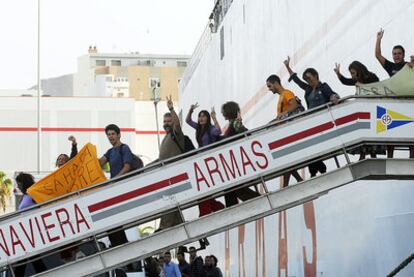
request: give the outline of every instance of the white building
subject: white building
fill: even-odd
[[[56,157],[61,153],[70,153],[70,143],[67,139],[69,135],[73,135],[77,138],[79,148],[87,142],[91,142],[97,146],[98,156],[102,155],[111,147],[103,131],[106,125],[113,123],[121,127],[122,141],[128,144],[135,153],[143,156],[143,162],[147,163],[157,158],[158,154],[157,136],[154,106],[151,102],[139,102],[129,98],[95,97],[42,97],[41,102],[42,115],[41,120],[42,131],[41,136],[41,171],[52,171],[55,167]],[[9,172],[16,171],[37,171],[37,97],[5,96],[0,98],[0,140],[2,144],[2,159],[0,159],[0,170]],[[162,129],[162,113],[168,110],[162,101],[159,105],[160,120],[159,125]]]

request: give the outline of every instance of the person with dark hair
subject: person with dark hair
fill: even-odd
[[[109,162],[110,168],[110,177],[113,178],[123,175],[130,171],[130,166],[132,162],[132,153],[128,145],[122,143],[120,139],[121,139],[121,132],[119,127],[115,124],[111,124],[105,127],[105,133],[108,139],[112,146],[99,160],[101,166],[102,166]]]
[[[220,268],[217,267],[218,260],[214,255],[210,255],[205,257],[205,264],[206,272],[205,277],[223,277],[223,275],[220,269]]]
[[[123,175],[129,172],[131,167],[130,167],[133,158],[132,153],[128,145],[121,143],[121,131],[119,127],[115,124],[111,124],[106,126],[105,133],[108,139],[112,146],[99,160],[101,167],[103,167],[108,161],[110,168],[110,177],[113,178]],[[116,230],[109,233],[108,237],[110,241],[112,247],[116,246],[121,245],[128,242],[126,234],[124,230]],[[128,264],[128,268],[131,272],[133,269],[132,264]]]
[[[288,56],[284,63],[290,75],[289,82],[293,80],[297,85],[305,91],[305,98],[308,108],[311,109],[330,102],[337,103],[339,99],[339,97],[330,87],[327,83],[322,83],[319,79],[319,75],[317,71],[313,68],[307,68],[303,73],[302,78],[307,82],[303,82],[291,68],[290,65],[290,57]]]
[[[220,126],[217,120],[215,112],[213,108],[211,114],[205,110],[200,111],[198,115],[198,123],[194,122],[191,117],[195,109],[198,108],[198,103],[191,105],[186,118],[186,122],[193,128],[196,129],[196,137],[199,147],[202,147],[210,144],[216,142],[219,138],[221,134]],[[200,217],[222,209],[224,208],[224,205],[218,201],[214,199],[211,199],[204,201],[199,204],[199,215]],[[214,122],[214,125],[211,124],[211,118]]]
[[[161,143],[159,151],[159,160],[167,159],[182,154],[185,148],[185,140],[184,135],[182,131],[180,121],[175,111],[171,95],[166,97],[167,107],[170,111],[164,114],[163,123],[163,127],[166,132],[166,134]],[[163,229],[177,225],[182,223],[181,215],[177,210],[172,212],[161,216],[159,228],[158,227],[157,232]]]
[[[405,49],[400,45],[393,46],[392,53],[393,62],[390,61],[383,56],[381,50],[381,44],[384,33],[384,29],[380,29],[380,30],[377,34],[375,50],[375,56],[384,69],[386,70],[390,77],[391,77],[404,67],[407,62],[404,60],[405,56]]]
[[[186,123],[196,130],[196,139],[200,148],[207,145],[213,143],[218,140],[221,133],[219,122],[217,120],[215,112],[213,108],[211,114],[206,110],[199,111],[197,123],[192,120],[192,115],[195,109],[199,107],[197,103],[191,105],[186,118]],[[214,121],[214,125],[210,124],[212,119]]]
[[[222,105],[222,114],[225,119],[229,121],[227,129],[224,134],[224,139],[244,132],[248,130],[243,124],[238,103],[232,101],[228,101]],[[229,207],[238,204],[238,199],[245,201],[261,195],[258,192],[254,191],[247,187],[243,187],[234,191],[229,192],[225,195],[225,199],[226,207]]]
[[[220,277],[224,277],[223,276],[221,269],[217,266],[218,262],[218,260],[216,256],[214,255],[210,255],[211,260],[213,264],[213,267],[217,268],[219,272]]]
[[[377,35],[375,51],[375,55],[377,59],[384,69],[385,69],[391,78],[394,75],[399,71],[407,64],[412,68],[414,67],[414,56],[411,56],[411,60],[408,64],[405,60],[405,49],[401,45],[397,45],[393,47],[392,52],[393,62],[390,61],[383,56],[381,52],[381,42],[385,31],[381,28]],[[387,147],[387,158],[393,158],[394,146],[391,145]],[[414,146],[409,146],[410,154],[410,158],[414,158]]]
[[[23,194],[23,196],[18,208],[18,210],[21,210],[27,208],[31,206],[36,205],[36,203],[32,198],[32,197],[27,194],[27,191],[35,182],[33,175],[26,173],[20,172],[15,178],[15,180],[19,189]]]
[[[144,267],[146,275],[144,276],[149,277],[160,277],[162,270],[158,260],[155,258],[150,256],[150,257],[145,258]]]
[[[327,83],[320,82],[318,73],[315,69],[311,68],[307,68],[303,73],[303,78],[307,83],[303,82],[291,68],[290,65],[290,57],[288,56],[284,63],[290,75],[289,82],[292,80],[301,88],[305,91],[305,98],[307,105],[308,109],[311,109],[327,103],[331,102],[335,104],[338,103],[339,97],[330,87]],[[326,166],[323,161],[319,161],[309,165],[309,170],[312,178],[319,172],[322,173],[326,173]]]
[[[334,71],[341,82],[343,84],[349,86],[353,86],[361,84],[367,84],[376,82],[380,81],[376,74],[373,73],[369,71],[365,65],[358,61],[354,61],[349,65],[348,69],[351,75],[351,78],[347,78],[342,75],[340,71],[340,64],[335,62],[335,66]]]
[[[189,277],[190,271],[190,267],[189,263],[185,260],[185,256],[184,252],[178,252],[177,255],[178,264],[180,272],[183,277]]]
[[[69,157],[68,155],[63,153],[57,156],[56,163],[55,162],[56,167],[60,168],[62,166],[70,160],[77,155],[78,152],[76,138],[72,135],[68,137],[68,140],[71,141],[72,144],[71,153]]]
[[[37,204],[27,193],[27,191],[35,182],[34,176],[30,174],[21,172],[15,178],[15,180],[19,189],[23,194],[23,196],[18,208],[18,210],[22,210],[30,207]],[[39,259],[39,256],[35,256],[31,258],[35,260],[32,263],[33,266],[36,274],[47,270],[47,268],[41,259]],[[21,265],[14,268],[14,276],[25,276],[26,269],[27,263]]]
[[[266,81],[266,84],[269,90],[274,94],[278,94],[279,98],[277,108],[277,115],[276,120],[281,120],[301,112],[305,109],[301,106],[295,95],[292,91],[286,89],[281,85],[281,81],[279,76],[273,74],[268,77]],[[298,182],[304,181],[303,180],[296,170],[284,174],[283,188],[284,187],[288,186],[291,174],[293,175]]]
[[[281,120],[290,116],[298,113],[304,110],[298,100],[299,100],[292,91],[286,89],[281,85],[281,81],[279,76],[273,74],[268,77],[266,81],[266,85],[270,91],[274,94],[278,94],[279,96],[277,107],[277,113],[276,120]]]
[[[190,272],[189,276],[192,277],[204,277],[205,275],[205,270],[203,264],[204,264],[203,261],[202,257],[198,256],[197,255],[197,251],[195,247],[189,247],[190,259]]]
[[[357,86],[360,84],[367,84],[376,82],[380,81],[377,75],[369,71],[365,65],[358,61],[353,61],[348,68],[352,78],[347,78],[342,75],[340,71],[340,64],[335,63],[334,73],[335,72],[342,84],[349,86]],[[371,158],[376,158],[376,154],[385,154],[385,146],[378,145],[374,145],[370,146],[369,145],[365,146],[358,147],[349,152],[352,154],[359,154],[360,156],[359,160],[363,160],[366,158],[366,154],[370,154]]]
[[[166,277],[180,277],[182,276],[180,271],[178,265],[171,261],[171,253],[168,251],[164,253],[164,263],[163,268],[165,276]]]
[[[237,134],[242,133],[248,130],[243,124],[242,121],[240,113],[240,109],[239,104],[233,101],[229,101],[225,103],[224,103],[221,108],[223,117],[227,120],[229,121],[228,127],[224,134],[225,138],[233,136]]]

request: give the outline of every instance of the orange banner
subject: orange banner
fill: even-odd
[[[96,147],[89,143],[82,148],[76,156],[65,164],[60,168],[40,180],[28,189],[27,193],[33,198],[36,203],[40,203],[65,194],[71,192],[81,189],[106,180],[106,178],[100,166],[97,156]]]

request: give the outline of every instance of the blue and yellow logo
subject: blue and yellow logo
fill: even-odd
[[[377,106],[377,133],[383,132],[392,129],[409,123],[414,122],[414,119],[405,115],[402,114],[383,107]]]

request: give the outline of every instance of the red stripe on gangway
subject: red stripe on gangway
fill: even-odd
[[[342,117],[335,120],[335,124],[338,126],[345,124],[349,122],[354,121],[360,119],[370,119],[370,113],[366,112],[356,112],[358,113],[351,114],[347,116]]]
[[[370,113],[362,112],[359,112],[352,114],[339,118],[335,120],[335,125],[331,121],[312,128],[305,130],[284,138],[277,140],[273,142],[269,143],[269,149],[272,150],[304,138],[314,135],[327,130],[331,129],[335,126],[339,126],[359,119],[370,119]]]
[[[83,128],[63,127],[42,127],[41,130],[43,132],[104,132],[105,128]],[[38,128],[34,127],[0,127],[0,131],[5,132],[36,132]],[[137,130],[133,128],[121,128],[121,132],[134,132],[139,135],[156,135],[158,131],[142,130]],[[159,134],[164,135],[167,133],[164,131],[159,131]]]
[[[151,184],[147,186],[125,193],[94,204],[89,206],[88,207],[89,212],[94,212],[111,206],[126,201],[130,199],[150,193],[166,187],[171,186],[178,183],[189,179],[187,172],[179,175],[173,177],[156,183]]]

